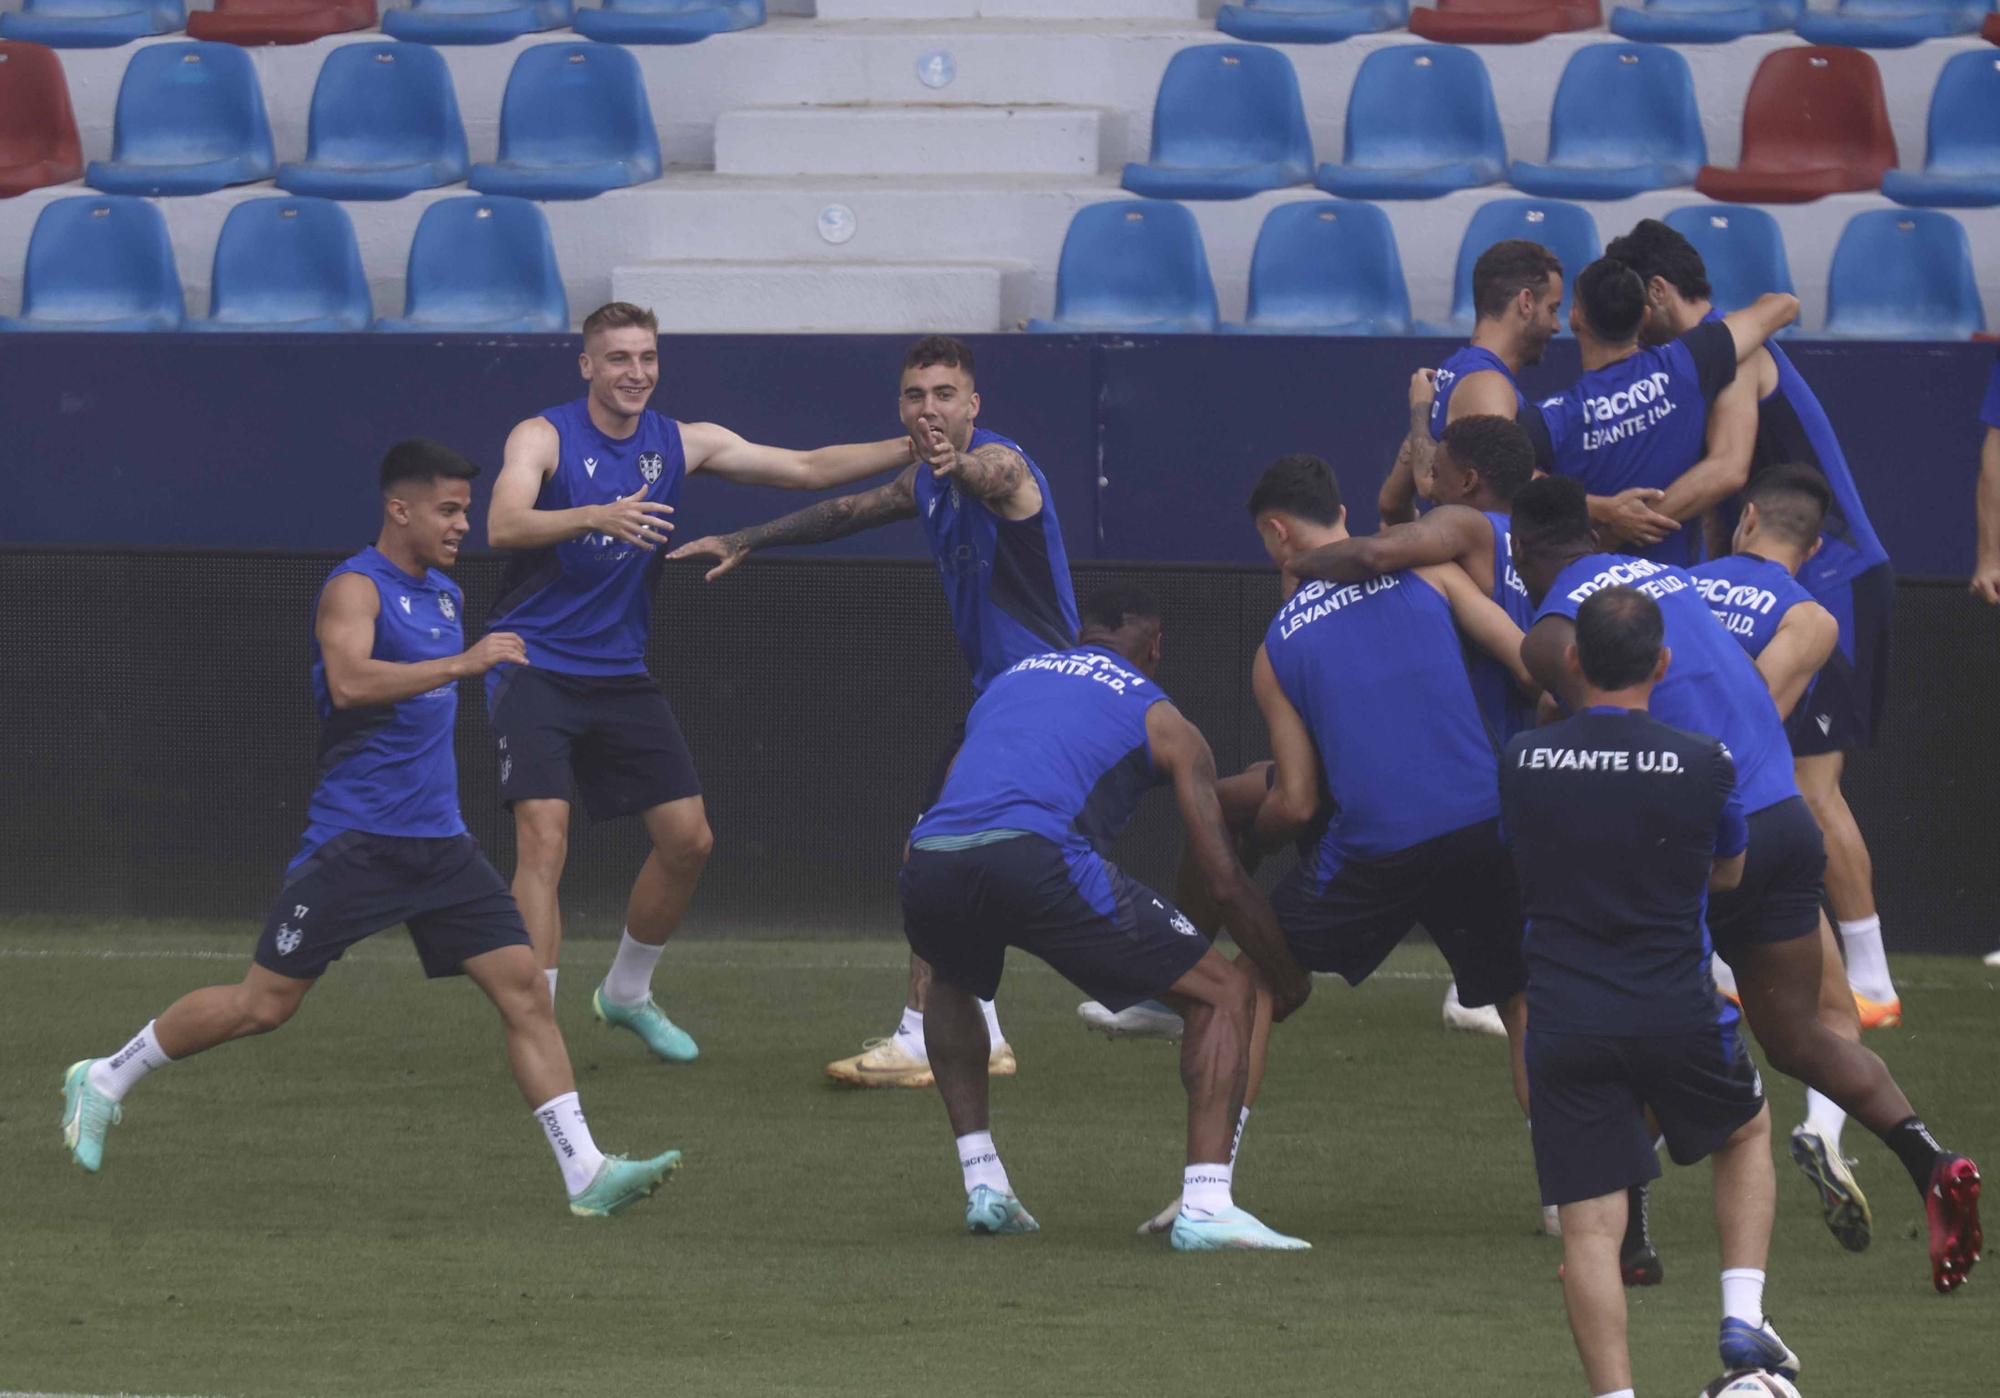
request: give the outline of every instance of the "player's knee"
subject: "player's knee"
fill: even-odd
[[[699,872],[705,865],[713,851],[715,841],[712,829],[704,816],[697,816],[690,821],[683,822],[659,848],[658,852],[662,860],[671,868],[684,873]]]
[[[1816,1067],[1822,1039],[1829,1037],[1814,1018],[1803,1023],[1789,1023],[1775,1032],[1759,1031],[1758,1038],[1772,1067],[1784,1075],[1803,1080],[1809,1077]]]
[[[1767,1101],[1752,1118],[1741,1126],[1729,1139],[1728,1146],[1755,1149],[1768,1149],[1768,1143],[1771,1133],[1771,1122],[1769,1106]]]
[[[568,828],[566,813],[561,814],[543,811],[517,816],[517,864],[547,876],[559,875],[566,861]]]
[[[239,1022],[243,1034],[247,1036],[268,1033],[285,1024],[293,1015],[301,1002],[300,998],[266,993],[246,993],[238,1004]]]

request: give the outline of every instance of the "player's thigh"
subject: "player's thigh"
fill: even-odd
[[[1056,851],[1059,863],[1036,873],[1037,883],[1049,896],[1036,898],[1009,939],[1011,944],[1035,955],[1112,1012],[1167,994],[1209,957],[1223,966],[1210,993],[1224,993],[1230,976],[1240,976],[1220,958],[1192,922],[1167,899],[1092,852]],[[1240,993],[1249,994],[1246,980]]]
[[[1818,1014],[1824,965],[1821,945],[1817,936],[1808,935],[1779,942],[1758,942],[1741,947],[1732,962],[1745,1020],[1777,1068],[1796,1073],[1803,1066],[1796,1056],[1820,1029]]]
[[[1461,1004],[1470,1007],[1503,1004],[1526,987],[1527,976],[1523,954],[1523,924],[1517,878],[1511,857],[1499,839],[1497,826],[1490,823],[1454,834],[1441,849],[1434,874],[1425,881],[1426,892],[1418,916],[1449,964],[1457,984]]]
[[[692,753],[666,697],[648,677],[636,676],[594,680],[590,695],[590,727],[573,749],[572,764],[578,792],[592,820],[600,821],[633,814],[702,794]]]
[[[1195,1007],[1204,1006],[1215,1009],[1247,1011],[1253,1009],[1256,986],[1249,971],[1253,963],[1239,964],[1223,956],[1211,945],[1206,953],[1159,998],[1184,1014]]]
[[[1748,820],[1749,840],[1742,877],[1735,888],[1710,894],[1708,923],[1714,948],[1737,974],[1740,986],[1747,967],[1763,948],[1810,939],[1816,958],[1826,862],[1824,840],[1804,798],[1792,798],[1752,814]],[[1809,992],[1817,994],[1818,970],[1815,966]]]
[[[1628,1045],[1624,1040],[1535,1029],[1527,1037],[1526,1062],[1534,1111],[1530,1121],[1533,1152],[1544,1205],[1563,1205],[1599,1197],[1657,1177],[1661,1171],[1645,1123],[1644,1102],[1627,1061]]]
[[[344,831],[299,860],[288,870],[286,881],[270,907],[253,954],[254,965],[293,981],[313,981],[357,942],[403,922],[424,904],[426,892],[419,877],[413,875],[401,853],[404,839]]]
[[[914,958],[927,965],[933,981],[989,1001],[996,994],[1005,964],[1006,932],[994,915],[990,845],[965,849],[912,849],[898,875],[905,934]]]
[[[704,798],[697,794],[646,808],[640,816],[655,851],[670,864],[705,861],[712,850],[714,841],[713,833],[706,816]]]
[[[1761,1112],[1764,1103],[1763,1084],[1735,1024],[1720,1024],[1684,1034],[1656,1036],[1633,1042],[1632,1053],[1641,1092],[1676,1165],[1687,1166],[1700,1161],[1730,1141]]]
[[[505,804],[542,800],[570,801],[572,794],[571,762],[573,746],[587,730],[589,721],[576,678],[526,666],[509,668],[489,690],[489,715],[495,733],[499,795]]]
[[[1341,863],[1329,873],[1304,858],[1274,888],[1270,899],[1289,947],[1302,966],[1311,971],[1338,974],[1352,986],[1363,983],[1414,928],[1425,890],[1420,877],[1399,863],[1355,860]]]

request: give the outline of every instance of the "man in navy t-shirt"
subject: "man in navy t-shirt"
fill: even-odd
[[[614,1214],[653,1193],[681,1158],[676,1150],[640,1162],[604,1157],[583,1119],[568,1058],[525,927],[505,884],[468,833],[460,813],[453,743],[459,682],[526,659],[521,637],[498,631],[464,647],[462,593],[448,577],[467,527],[475,465],[438,443],[411,439],[389,449],[379,472],[384,517],[377,542],[336,567],[320,594],[313,636],[313,693],[321,721],[320,777],[308,809],[307,828],[240,984],[198,990],[179,999],[112,1056],[72,1064],[65,1078],[64,1137],[74,1159],[88,1172],[100,1169],[105,1133],[121,1119],[121,1099],[146,1074],[225,1042],[275,1029],[289,1020],[327,968],[355,943],[394,925],[406,923],[427,976],[466,974],[500,1011],[515,1079],[555,1152],[575,1215]]]
[[[1717,738],[1668,726],[1646,712],[1653,690],[1672,665],[1659,604],[1635,589],[1612,586],[1582,603],[1564,659],[1575,716],[1519,735],[1503,753],[1500,774],[1503,814],[1522,893],[1531,1031],[1527,1053],[1534,1152],[1544,1203],[1559,1207],[1564,1254],[1563,1283],[1571,1327],[1593,1394],[1632,1393],[1620,1257],[1631,1186],[1659,1176],[1648,1109],[1677,1165],[1713,1158],[1724,1302],[1719,1348],[1724,1369],[1762,1368],[1795,1377],[1800,1363],[1766,1322],[1761,1303],[1776,1194],[1761,1081],[1737,1032],[1737,1013],[1711,990],[1705,909],[1708,889],[1731,887],[1742,876],[1748,833],[1731,755]]]

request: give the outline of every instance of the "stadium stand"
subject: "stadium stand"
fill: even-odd
[[[1741,158],[1737,167],[1704,166],[1696,178],[1696,189],[1714,198],[1740,202],[1803,202],[1836,192],[1879,188],[1884,172],[1897,164],[1896,141],[1889,122],[1879,68],[1866,52],[1841,47],[1815,46],[1774,51],[1759,66],[1745,101]]]
[[[1437,6],[1412,8],[1409,23],[1412,34],[1439,42],[1458,44],[1512,44],[1532,42],[1560,32],[1593,29],[1604,23],[1597,0],[1557,0],[1553,3],[1539,3],[1535,0],[1438,0]]]
[[[306,159],[279,166],[277,184],[291,193],[341,199],[390,199],[465,179],[468,168],[467,142],[448,68],[438,50],[427,45],[389,42],[345,45],[329,51],[313,90]]]
[[[1941,70],[1928,113],[1926,159],[1922,172],[1886,171],[1882,183],[1883,195],[1904,205],[1939,207],[1976,207],[2000,204],[2000,59],[1988,52],[1972,51],[1953,55]]]
[[[371,29],[377,24],[376,0],[217,0],[213,10],[196,10],[188,16],[187,31],[191,38],[251,46],[271,44],[302,44],[334,34]]]
[[[1315,182],[1326,192],[1358,199],[1420,199],[1500,180],[1506,164],[1505,142],[1486,66],[1472,50],[1450,46],[1401,45],[1373,52],[1361,63],[1348,99],[1342,163],[1321,165]]]
[[[1028,330],[1041,332],[1119,330],[1137,333],[1211,332],[1218,328],[1217,302],[1201,233],[1193,216],[1183,205],[1167,202],[1115,201],[1078,210],[1065,239],[1058,271],[1054,318],[1029,321]]]
[[[531,0],[528,4],[508,5],[502,0],[414,0],[410,7],[389,9],[382,15],[382,31],[396,38],[439,45],[500,43],[534,32],[569,28],[574,16],[573,0]]]
[[[1228,333],[1396,335],[1409,333],[1411,318],[1408,292],[1392,228],[1385,214],[1373,205],[1347,201],[1315,201],[1286,204],[1271,210],[1258,237],[1249,272],[1248,311],[1244,322],[1221,327]]]
[[[1829,11],[1804,10],[1796,26],[1799,36],[1814,44],[1883,48],[1909,47],[1927,39],[1974,33],[1991,9],[1990,0],[1968,3],[1964,0],[1839,0],[1837,8]]]
[[[1371,4],[1356,0],[1244,0],[1239,4],[1224,4],[1217,11],[1216,25],[1219,31],[1247,41],[1279,43],[1329,43],[1351,38],[1359,34],[1406,28],[1409,12],[1406,0],[1392,0]]]
[[[85,195],[62,198],[44,206],[27,247],[20,317],[0,317],[0,331],[57,331],[90,330],[165,331],[181,328],[184,316],[183,294],[171,243],[160,210],[144,200],[125,196]]]
[[[89,162],[84,178],[94,189],[127,194],[194,194],[272,177],[275,165],[273,140],[254,66],[242,49],[227,44],[185,42],[156,45],[136,52],[126,70],[118,95],[112,159]]]
[[[422,333],[453,332],[522,333],[561,331],[570,327],[568,307],[547,220],[531,200],[504,196],[462,196],[441,200],[425,210],[410,245],[403,316],[376,321],[377,330]]]
[[[64,48],[119,47],[140,38],[180,31],[188,18],[182,0],[147,0],[143,3],[124,3],[120,0],[26,0],[21,10],[0,15],[0,36]]]
[[[45,45],[0,39],[0,198],[17,196],[29,190],[60,184],[80,177],[83,165],[80,140],[63,67],[57,54]]]
[[[1964,227],[1948,213],[1921,210],[1874,210],[1855,215],[1844,228],[1833,258],[1828,285],[1828,316],[1822,334],[1830,338],[1950,340],[1966,338],[1985,329],[1984,311],[1972,265],[1970,245]]]
[[[1155,109],[1149,161],[1125,166],[1123,188],[1148,197],[1179,199],[1241,198],[1260,191],[1310,182],[1314,163],[1297,77],[1289,58],[1273,48],[1210,44],[1187,49],[1173,56],[1161,81]]]
[[[468,183],[477,191],[539,199],[581,199],[660,177],[661,154],[643,79],[633,54],[617,46],[571,43],[533,46],[522,51],[510,74],[501,112],[499,159],[472,166]]]
[[[1683,207],[1666,214],[1664,221],[1685,236],[1701,254],[1713,291],[1713,302],[1726,312],[1749,305],[1767,291],[1795,292],[1781,229],[1771,214],[1753,207],[1705,204]],[[1780,334],[1793,334],[1792,326]]]
[[[186,329],[195,331],[242,332],[366,331],[374,315],[352,223],[339,203],[321,198],[257,198],[235,205],[223,226],[214,251],[209,317],[187,322]]]
[[[1509,183],[1531,195],[1570,199],[1617,199],[1654,189],[1691,184],[1707,155],[1691,74],[1684,57],[1664,46],[1606,43],[1578,50],[1568,62],[1553,102],[1547,163],[1516,161],[1509,166]]]
[[[712,35],[758,27],[766,22],[765,0],[658,0],[605,0],[602,6],[577,9],[573,26],[578,33],[599,41],[624,44],[682,44],[696,42]]]
[[[1547,247],[1562,263],[1566,287],[1560,313],[1566,335],[1575,275],[1601,255],[1602,244],[1591,212],[1577,205],[1554,200],[1509,198],[1493,200],[1480,208],[1468,226],[1458,252],[1450,317],[1444,324],[1421,326],[1423,333],[1458,335],[1471,332],[1475,317],[1472,280],[1477,258],[1495,243],[1514,238],[1530,239]]]

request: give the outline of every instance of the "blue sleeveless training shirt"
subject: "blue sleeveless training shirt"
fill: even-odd
[[[1482,649],[1467,641],[1463,648],[1478,707],[1493,737],[1497,749],[1522,730],[1534,726],[1535,707],[1514,682],[1511,671]],[[1530,627],[1535,610],[1511,557],[1511,518],[1504,513],[1483,512],[1493,534],[1495,580],[1490,596],[1524,632]]]

